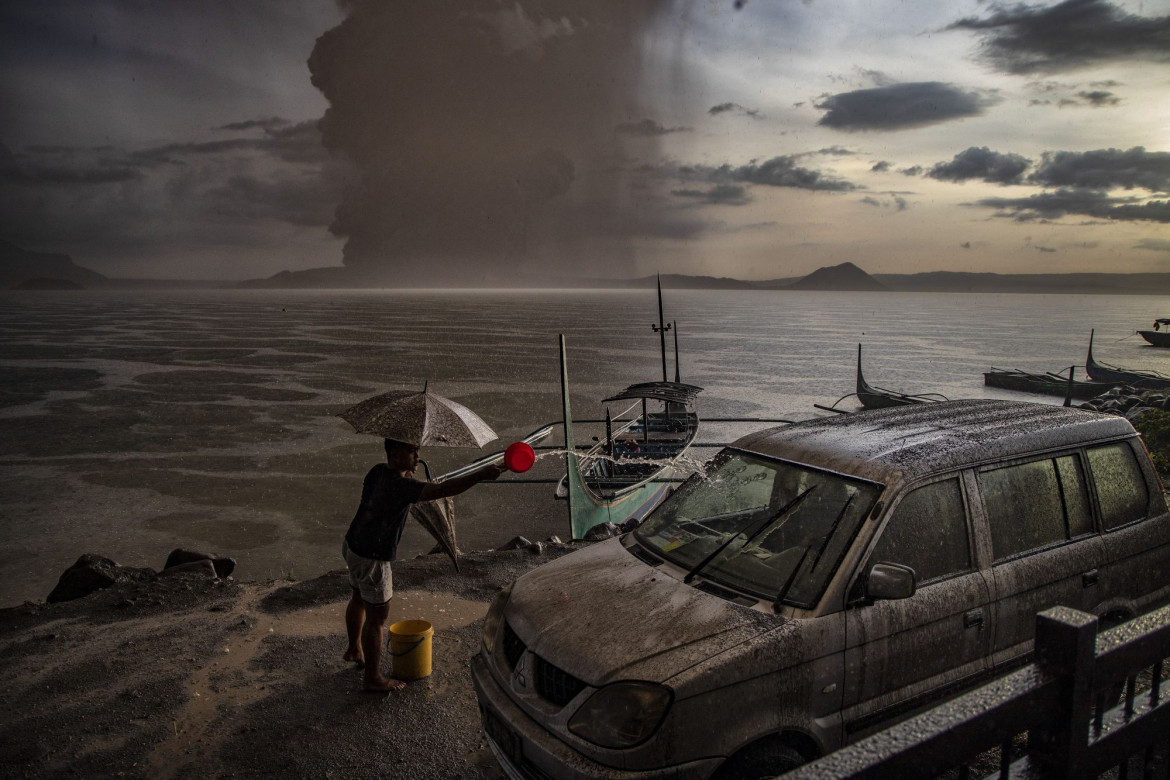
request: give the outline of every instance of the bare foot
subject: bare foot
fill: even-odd
[[[396,679],[380,676],[374,680],[367,679],[364,684],[364,691],[369,692],[388,693],[394,691],[398,691],[405,688],[405,683]]]
[[[364,658],[360,650],[350,649],[345,652],[343,659],[347,662],[359,665],[364,665]]]

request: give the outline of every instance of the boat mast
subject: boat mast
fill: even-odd
[[[658,325],[652,325],[652,329],[660,335],[660,343],[662,374],[662,382],[668,381],[666,363],[666,355],[665,334],[672,327],[664,323],[664,317],[660,273],[657,276],[657,288],[659,320]]]
[[[681,383],[680,367],[679,360],[678,336],[677,327],[677,321],[672,321],[672,325],[674,337],[675,378],[674,381],[677,383]]]

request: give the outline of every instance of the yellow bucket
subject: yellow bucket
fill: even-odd
[[[432,647],[433,627],[429,622],[422,620],[403,620],[391,624],[388,629],[389,635],[390,654],[392,658],[392,672],[394,677],[403,680],[412,680],[424,678],[430,675],[432,670]]]

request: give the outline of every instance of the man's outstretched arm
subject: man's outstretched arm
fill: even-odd
[[[437,483],[433,482],[426,482],[419,495],[419,501],[428,501],[456,495],[465,491],[481,481],[494,480],[507,470],[504,466],[489,465],[477,471],[457,478]]]

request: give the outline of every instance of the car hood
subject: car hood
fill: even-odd
[[[556,560],[522,576],[516,582],[504,615],[515,632],[536,655],[589,684],[597,687],[622,678],[664,682],[693,665],[783,624],[786,619],[731,603],[683,583],[634,557],[616,538]]]

